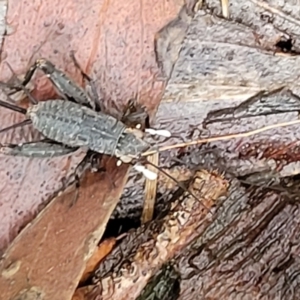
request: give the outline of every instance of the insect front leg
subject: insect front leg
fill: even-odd
[[[124,111],[121,121],[129,127],[138,129],[143,130],[150,127],[149,115],[146,111],[146,108],[140,105],[135,103],[134,99],[130,99]]]
[[[136,128],[132,130],[135,135],[140,138],[143,136],[143,132],[147,133],[151,135],[160,135],[166,137],[170,137],[171,133],[167,130],[159,130],[152,128],[150,128],[150,120],[149,115],[146,110],[146,108],[140,105],[136,105],[134,104],[134,100],[130,100],[125,111],[121,120],[126,125],[131,128]]]

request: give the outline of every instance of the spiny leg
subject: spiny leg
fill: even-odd
[[[1,148],[0,151],[7,154],[11,152],[16,153],[10,155],[18,155],[18,151],[19,152],[25,151],[24,150],[21,145],[11,145],[13,144],[5,146],[1,145],[0,144]],[[27,109],[25,109],[16,105],[0,100],[0,106],[19,113],[26,115],[27,111]],[[7,127],[0,130],[0,133],[6,132],[12,129],[17,129],[15,128],[21,127],[32,124],[32,120],[30,119],[25,119],[24,121],[17,123]],[[38,103],[38,102],[29,92],[24,86],[20,86],[25,94],[34,105]],[[9,100],[12,102],[14,102],[6,92],[4,92]],[[15,76],[17,83],[18,83],[22,82]],[[12,87],[3,83],[0,84],[3,86],[7,85],[6,86],[10,88]],[[14,72],[9,64],[8,63],[9,69],[10,67],[13,74]],[[20,83],[19,86],[21,85]]]
[[[83,105],[87,105],[95,110],[95,105],[85,91],[63,72],[55,67],[51,62],[45,59],[38,59],[38,68],[42,70],[50,80],[55,87],[60,96],[61,96],[66,100],[71,100]]]
[[[25,86],[22,85],[21,87],[23,91],[33,105],[36,105],[38,102],[29,92],[25,87]]]
[[[25,98],[24,95],[26,93],[21,94],[20,91],[22,91],[22,87],[19,85],[15,83],[9,82],[1,82],[0,80],[0,87],[2,88],[2,92],[6,95],[7,99],[10,103],[14,104],[17,102],[19,102]],[[16,96],[14,95],[18,93],[18,95]],[[17,78],[16,76],[15,78]]]
[[[29,69],[26,73],[21,85],[26,86],[31,79],[33,75],[37,69],[41,70],[49,79],[52,83],[56,89],[59,95],[65,100],[75,101],[76,102],[83,105],[87,105],[93,108],[95,108],[91,100],[84,90],[74,82],[64,73],[60,70],[55,67],[51,62],[43,58],[37,59],[33,65]],[[18,91],[22,89],[22,87],[16,87],[15,90]]]

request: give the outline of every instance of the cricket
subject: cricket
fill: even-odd
[[[32,124],[45,138],[40,140],[21,144],[13,144],[1,145],[0,152],[7,155],[22,156],[36,158],[54,157],[69,154],[76,151],[80,148],[87,151],[86,157],[90,157],[94,154],[107,155],[118,158],[117,167],[124,163],[131,164],[134,169],[141,173],[149,180],[155,180],[158,175],[137,162],[143,159],[146,155],[157,152],[157,148],[153,147],[143,140],[144,134],[156,135],[154,134],[170,137],[171,133],[167,130],[158,130],[151,128],[145,128],[142,132],[142,124],[145,120],[139,120],[145,117],[145,113],[138,110],[134,113],[127,110],[124,114],[121,121],[107,114],[101,112],[99,102],[93,85],[91,82],[92,96],[74,82],[64,73],[47,60],[43,58],[37,60],[26,73],[23,81],[14,86],[8,87],[16,91],[22,90],[31,102],[30,106],[26,109],[0,99],[0,106],[25,115],[26,119],[19,123],[0,129],[0,133],[22,126]],[[31,79],[37,68],[45,73],[62,99],[52,99],[38,102],[25,87]],[[156,165],[149,163],[177,183],[179,187],[190,194],[196,199],[185,187],[173,177]],[[79,68],[85,79],[92,81],[82,70],[73,56],[74,64]],[[126,121],[131,124],[134,119],[135,127],[126,126]]]
[[[198,201],[200,200],[188,190],[184,185],[158,166],[145,160],[145,156],[177,148],[182,148],[214,141],[226,140],[239,137],[250,136],[259,132],[282,126],[288,126],[299,122],[299,120],[269,126],[249,132],[211,137],[179,144],[160,147],[153,147],[143,140],[144,134],[159,135],[170,138],[171,134],[168,130],[158,130],[151,128],[145,128],[145,119],[147,115],[143,109],[137,107],[133,113],[131,101],[121,120],[101,112],[99,99],[94,85],[90,77],[82,71],[74,56],[71,55],[75,65],[80,71],[83,77],[90,84],[91,94],[86,91],[69,78],[65,73],[55,67],[49,60],[42,58],[36,60],[26,73],[23,81],[13,85],[1,82],[1,86],[10,88],[13,92],[23,91],[31,103],[28,110],[6,101],[0,100],[0,106],[24,115],[28,118],[23,121],[0,130],[0,134],[12,129],[30,124],[43,135],[45,139],[19,144],[0,144],[0,153],[7,155],[40,158],[55,157],[69,154],[76,151],[80,148],[85,149],[87,153],[83,163],[93,158],[94,154],[107,155],[118,158],[117,167],[124,163],[131,164],[135,170],[141,173],[149,180],[157,179],[157,174],[146,168],[140,161],[153,166],[176,183],[182,189]],[[49,79],[62,99],[51,99],[39,102],[33,97],[25,87],[29,82],[37,69],[41,70]],[[209,208],[203,205],[206,210],[212,214]],[[7,97],[12,102],[11,98],[8,93]],[[76,173],[75,178],[79,180]]]

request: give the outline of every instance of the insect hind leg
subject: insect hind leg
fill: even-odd
[[[20,91],[23,87],[21,86],[26,86],[32,78],[33,75],[37,69],[41,70],[49,79],[55,88],[57,93],[66,101],[71,101],[79,103],[79,104],[91,107],[93,109],[95,109],[95,105],[86,92],[62,71],[56,68],[54,64],[48,60],[44,58],[39,58],[35,62],[29,69],[26,73],[23,81],[20,86],[14,87],[15,91]]]
[[[146,111],[145,107],[141,106],[140,104],[136,105],[135,106],[134,99],[130,99],[124,111],[122,116],[121,121],[129,127],[135,127],[135,128],[143,130],[150,127],[149,116]]]

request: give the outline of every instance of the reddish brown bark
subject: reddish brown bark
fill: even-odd
[[[166,82],[157,79],[160,72],[156,64],[153,45],[155,33],[175,16],[182,5],[181,1],[88,1],[65,1],[29,2],[11,0],[9,4],[7,19],[11,34],[5,37],[2,52],[0,68],[1,80],[9,80],[11,74],[5,63],[9,63],[17,75],[24,74],[29,65],[37,58],[46,57],[80,84],[81,79],[71,60],[69,55],[72,50],[83,69],[94,79],[105,110],[114,115],[119,114],[130,98],[135,97],[149,109],[149,113],[153,115],[161,97]],[[2,277],[0,283],[0,291],[6,291],[3,299],[8,299],[26,288],[36,287],[44,295],[44,299],[66,299],[70,298],[83,271],[88,248],[85,244],[94,232],[94,241],[99,241],[108,218],[119,198],[126,180],[126,166],[113,173],[115,161],[111,161],[107,174],[88,174],[82,185],[77,203],[70,209],[68,205],[75,195],[72,193],[56,198],[50,205],[13,243],[8,250],[0,268],[8,277]],[[52,159],[29,159],[0,156],[0,206],[0,249],[5,250],[21,229],[37,215],[41,208],[62,186],[61,180],[69,175],[77,164],[82,160],[83,154],[79,153],[67,157]],[[48,99],[54,95],[51,85],[45,77],[39,77],[33,94],[40,99]],[[1,142],[20,142],[32,138],[33,132],[28,128],[1,135]],[[23,117],[4,109],[0,109],[1,129],[23,119]],[[117,183],[117,190],[111,190],[111,179]],[[93,244],[89,250],[92,254]],[[13,280],[15,285],[9,285]]]

